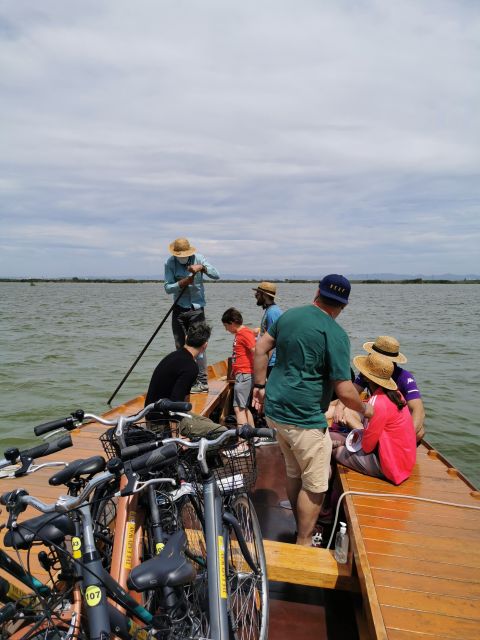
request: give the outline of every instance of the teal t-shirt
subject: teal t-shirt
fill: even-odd
[[[288,310],[267,331],[276,341],[276,363],[267,381],[265,408],[265,415],[282,424],[291,424],[305,428],[327,428],[327,423],[324,414],[328,407],[333,389],[333,381],[351,380],[350,361],[350,346],[348,336],[340,325],[328,315],[313,304]]]

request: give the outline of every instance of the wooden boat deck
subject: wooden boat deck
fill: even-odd
[[[293,545],[295,525],[291,511],[279,508],[278,502],[285,498],[282,457],[276,445],[257,449],[259,472],[254,498],[265,537],[271,583],[272,609],[270,639],[294,638],[298,640],[314,637],[318,640],[342,638],[349,640],[372,638],[395,640],[471,640],[480,638],[480,520],[478,511],[418,502],[410,499],[352,496],[345,498],[345,509],[351,541],[351,563],[346,566],[339,566],[326,549],[302,549]],[[426,443],[418,448],[417,463],[411,478],[399,487],[338,467],[338,478],[343,490],[382,493],[405,494],[480,507],[480,493]],[[193,412],[209,415],[214,409],[227,405],[231,388],[226,379],[226,362],[209,367],[209,394],[192,395]],[[97,438],[106,428],[96,422],[72,433],[75,446],[58,454],[57,459],[68,461],[104,452]],[[47,469],[21,479],[1,479],[2,493],[21,486],[44,501],[53,501],[62,490],[47,485],[52,471]],[[344,611],[351,601],[359,599],[360,592],[364,614],[359,619],[358,631],[350,625]],[[108,418],[122,413],[134,414],[144,405],[143,395],[103,414]],[[29,562],[30,572],[41,580],[47,577],[32,553]],[[0,527],[6,522],[7,515],[4,509],[0,514]],[[35,516],[38,512],[28,511],[24,518]],[[337,617],[333,625],[328,625],[328,617]]]
[[[394,640],[452,639],[471,640],[480,638],[480,515],[478,510],[429,503],[396,497],[406,495],[480,507],[480,493],[437,452],[424,442],[418,447],[417,462],[411,477],[398,487],[339,466],[338,475],[343,491],[354,491],[393,495],[394,497],[347,496],[345,509],[352,541],[352,548],[362,593],[368,633],[367,637]]]

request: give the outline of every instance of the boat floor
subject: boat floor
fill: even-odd
[[[269,640],[285,640],[294,638],[296,640],[354,640],[358,639],[353,607],[352,594],[344,591],[336,591],[282,582],[270,581],[270,613]],[[295,521],[291,510],[280,507],[279,502],[287,498],[285,491],[285,469],[278,445],[270,445],[257,448],[256,455],[258,470],[258,478],[252,498],[258,515],[264,539],[292,544],[295,540]],[[330,533],[327,528],[324,533]]]

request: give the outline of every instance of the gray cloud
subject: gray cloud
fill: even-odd
[[[258,275],[297,274],[341,269],[346,272],[479,273],[479,60],[480,11],[474,2],[430,0],[389,3],[374,1],[229,3],[212,1],[173,3],[141,0],[134,5],[125,1],[67,3],[45,0],[40,5],[32,0],[10,3],[0,8],[0,62],[2,142],[0,161],[0,276],[120,275],[162,275],[167,243],[185,233],[224,272]]]

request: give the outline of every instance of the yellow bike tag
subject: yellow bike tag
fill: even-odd
[[[219,572],[219,577],[220,595],[222,599],[227,599],[226,577],[225,556],[225,551],[224,540],[223,536],[218,536],[218,550]]]
[[[92,607],[96,606],[100,603],[102,596],[100,588],[97,586],[92,585],[86,588],[85,595],[85,600],[88,606]]]
[[[78,559],[82,557],[81,544],[81,539],[78,537],[72,537],[72,544],[73,558]]]

